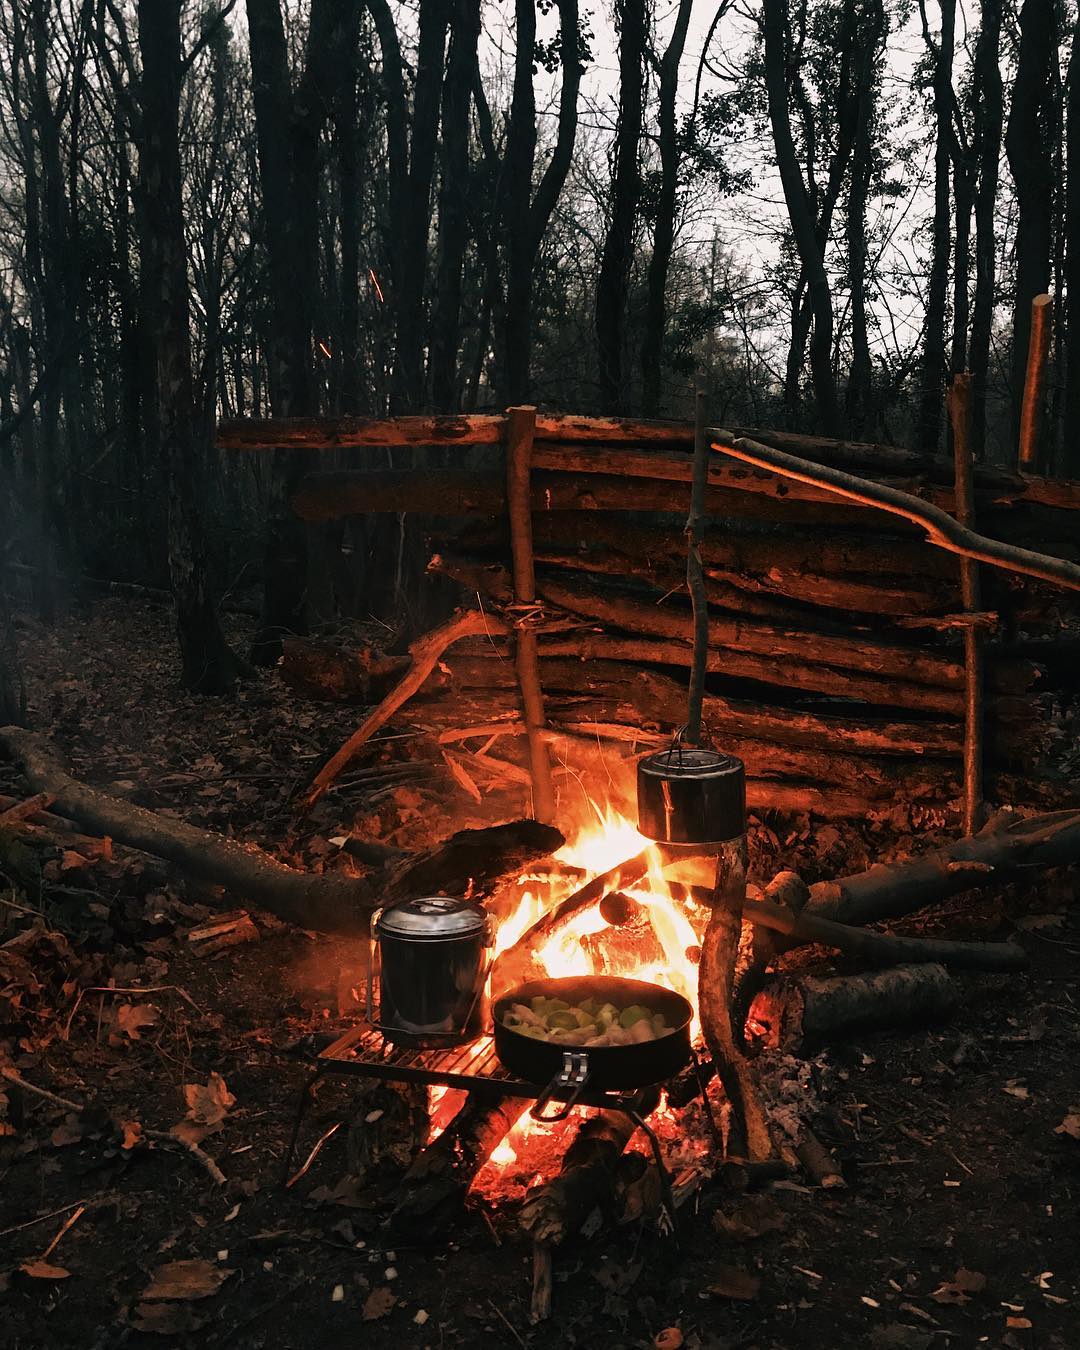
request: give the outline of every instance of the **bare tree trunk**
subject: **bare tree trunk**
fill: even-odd
[[[1018,429],[1028,353],[1032,299],[1049,289],[1053,246],[1053,162],[1050,138],[1056,116],[1052,97],[1054,64],[1057,60],[1057,33],[1054,0],[1026,0],[1020,13],[1020,44],[1011,107],[1005,139],[1006,152],[1015,187],[1018,213],[1015,249],[1016,271],[1012,344],[1012,402],[1014,431]]]
[[[561,84],[556,144],[534,196],[532,190],[536,138],[533,69],[535,53],[535,8],[533,0],[518,0],[514,86],[505,165],[505,226],[507,242],[507,284],[503,346],[502,401],[509,406],[525,403],[529,398],[533,316],[534,271],[543,236],[565,182],[570,167],[577,133],[577,104],[582,71],[578,30],[578,0],[559,0]]]
[[[825,434],[836,434],[838,419],[838,403],[832,361],[833,333],[833,306],[822,241],[808,189],[801,170],[792,133],[789,104],[787,16],[784,0],[764,0],[762,11],[764,42],[764,71],[770,118],[776,154],[794,241],[807,282],[813,327],[810,344],[810,361],[819,427]]]
[[[941,0],[941,32],[936,51],[926,18],[925,0],[921,0],[924,40],[934,58],[933,97],[936,125],[932,254],[924,325],[920,396],[916,422],[916,447],[930,452],[937,448],[940,437],[947,368],[946,349],[946,327],[948,312],[948,286],[951,246],[951,149],[953,142],[952,116],[954,96],[952,78],[955,37],[955,0]]]
[[[626,311],[640,183],[638,156],[642,125],[645,49],[647,38],[647,0],[616,0],[615,10],[619,29],[619,107],[614,150],[614,163],[608,219],[596,291],[595,316],[601,405],[604,413],[622,413],[628,409],[628,393],[623,363]]]
[[[666,323],[668,274],[674,245],[680,161],[676,115],[679,68],[685,46],[694,0],[680,0],[670,41],[659,62],[658,137],[661,166],[661,174],[653,237],[653,248],[648,271],[644,333],[641,351],[642,379],[642,410],[645,416],[658,416],[661,400],[663,341]]]
[[[481,27],[480,0],[455,0],[443,97],[441,171],[440,175],[437,272],[432,317],[429,367],[432,406],[439,412],[454,412],[460,404],[460,388],[457,378],[457,360],[460,343],[463,271],[468,229],[467,205],[470,192],[469,122],[473,76]]]
[[[1080,425],[1080,16],[1073,31],[1067,82],[1067,112],[1065,226],[1066,245],[1065,266],[1066,296],[1065,301],[1066,368],[1065,377],[1065,425],[1073,429]],[[1080,472],[1080,458],[1074,444],[1066,440],[1068,460],[1061,466],[1067,477]]]
[[[975,101],[973,136],[973,153],[978,177],[974,200],[975,222],[975,289],[969,349],[969,364],[972,374],[972,414],[971,431],[973,452],[980,457],[985,451],[987,393],[996,278],[996,254],[995,211],[1003,119],[1003,91],[999,60],[1002,0],[983,0],[980,29],[974,57],[973,86]]]
[[[396,283],[397,351],[392,380],[391,409],[397,412],[417,411],[422,403],[424,386],[424,299],[430,224],[430,202],[436,155],[446,36],[451,14],[451,0],[419,0],[419,42],[414,86],[411,143],[401,222],[400,269]]]
[[[187,256],[183,227],[179,126],[181,76],[180,0],[139,0],[139,45],[142,60],[140,174],[148,236],[142,256],[150,271],[140,279],[153,309],[161,458],[167,474],[169,506],[169,560],[185,686],[201,692],[221,692],[232,686],[239,668],[225,641],[209,591],[204,541],[198,499],[203,467],[196,443],[196,414],[191,366]]]
[[[865,219],[873,162],[873,129],[879,64],[888,28],[888,20],[881,0],[874,0],[866,6],[857,34],[852,98],[854,125],[846,224],[851,322],[852,359],[845,399],[845,415],[848,434],[858,435],[868,426],[871,410],[872,362],[867,328],[866,275],[868,254]]]

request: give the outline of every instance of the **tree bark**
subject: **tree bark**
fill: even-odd
[[[645,0],[614,0],[619,33],[619,103],[614,150],[614,164],[605,237],[596,286],[595,315],[600,401],[604,412],[623,413],[629,405],[629,393],[624,365],[625,321],[638,203],[640,194],[639,147],[642,126],[645,52],[648,24]]]
[[[184,236],[179,131],[182,66],[179,0],[139,0],[139,45],[142,59],[140,185],[144,201],[143,285],[147,311],[154,314],[153,338],[156,367],[157,415],[161,460],[168,486],[168,561],[177,621],[183,684],[200,693],[221,693],[231,688],[242,671],[225,640],[210,591],[199,499],[204,467],[197,446],[197,423],[191,363],[187,248]]]
[[[679,71],[693,7],[693,0],[680,0],[668,45],[659,61],[658,120],[658,145],[660,157],[660,180],[653,233],[653,246],[648,269],[644,329],[641,351],[642,383],[642,409],[646,416],[655,416],[660,409],[661,399],[663,346],[666,323],[668,274],[675,241],[680,159],[676,111]]]
[[[1003,89],[999,60],[1002,0],[984,0],[981,9],[981,22],[974,56],[973,87],[975,101],[973,147],[978,177],[975,195],[975,288],[968,362],[973,376],[972,442],[974,454],[980,458],[985,452],[990,351],[995,303],[996,263],[996,207],[1003,118]]]
[[[1057,26],[1053,0],[1025,0],[1019,16],[1020,41],[1010,114],[1005,139],[1006,152],[1015,187],[1018,217],[1015,249],[1016,273],[1012,341],[1012,425],[1014,436],[1018,433],[1028,353],[1032,300],[1050,289],[1053,248],[1053,212],[1054,178],[1052,144],[1056,113],[1053,104],[1054,73],[1057,56]]]
[[[829,435],[836,434],[838,405],[833,367],[833,301],[824,259],[824,248],[792,135],[789,104],[787,16],[784,0],[764,0],[761,14],[764,43],[764,75],[775,150],[794,241],[808,289],[808,301],[814,324],[810,345],[810,361],[819,429]]]
[[[924,40],[934,59],[933,98],[935,121],[935,172],[932,251],[924,326],[921,385],[916,434],[917,448],[932,451],[938,449],[947,371],[946,345],[948,282],[952,239],[951,181],[954,94],[952,77],[955,39],[955,0],[940,0],[941,32],[936,47],[930,34],[925,11],[925,0],[921,0]]]
[[[470,193],[469,119],[474,72],[481,26],[480,0],[455,0],[450,29],[449,52],[443,90],[436,279],[432,307],[429,371],[432,406],[441,411],[452,412],[459,406],[461,390],[457,369],[458,354],[461,343],[461,307],[463,287],[463,271],[468,234],[468,201]]]

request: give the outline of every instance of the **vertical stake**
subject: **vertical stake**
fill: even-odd
[[[1041,434],[1054,301],[1046,293],[1035,296],[1032,301],[1030,331],[1025,380],[1022,399],[1018,451],[1018,466],[1021,472],[1036,473],[1043,467],[1044,457],[1041,453]]]
[[[963,767],[964,773],[963,816],[964,834],[971,835],[977,831],[983,820],[983,662],[982,636],[972,621],[964,628],[965,710]],[[975,528],[974,481],[970,434],[971,426],[972,375],[967,372],[955,375],[947,396],[947,406],[953,433],[955,516],[967,528]],[[981,608],[979,565],[967,557],[960,560],[960,576],[963,607],[966,614],[971,615]]]
[[[536,418],[535,406],[522,406],[507,409],[506,445],[507,503],[510,525],[515,605],[519,607],[534,606],[536,598],[531,512],[530,477]],[[555,815],[554,789],[545,738],[545,716],[539,672],[537,636],[525,608],[519,608],[515,626],[515,664],[522,700],[528,745],[534,817],[546,823],[552,823]]]
[[[706,520],[705,502],[708,478],[707,401],[704,392],[697,390],[695,404],[695,437],[690,509],[685,528],[687,539],[687,583],[692,602],[693,620],[693,655],[688,697],[688,711],[685,738],[689,745],[700,745],[702,730],[702,714],[709,639],[708,605],[700,549],[704,536]]]

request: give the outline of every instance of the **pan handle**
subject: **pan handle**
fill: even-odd
[[[563,1054],[563,1065],[537,1099],[530,1111],[530,1116],[539,1123],[557,1123],[567,1118],[587,1085],[590,1075],[587,1052],[565,1050]],[[544,1108],[548,1106],[556,1095],[560,1095],[568,1088],[571,1093],[563,1100],[559,1109],[553,1114],[544,1114]]]

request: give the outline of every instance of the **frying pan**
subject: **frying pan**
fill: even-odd
[[[548,1084],[530,1111],[534,1118],[548,1123],[565,1119],[587,1086],[599,1090],[630,1090],[660,1082],[679,1072],[691,1059],[690,1025],[693,1017],[692,1005],[682,996],[660,985],[608,975],[535,980],[521,985],[500,996],[493,1005],[494,1042],[497,1055],[504,1066],[530,1082]],[[638,1003],[664,1016],[671,1031],[656,1040],[630,1045],[587,1047],[537,1040],[504,1025],[503,1019],[513,1003],[527,1003],[536,996],[562,999],[572,1006],[594,997],[622,1008]],[[544,1115],[544,1108],[555,1098],[563,1098],[561,1108],[553,1115]]]

